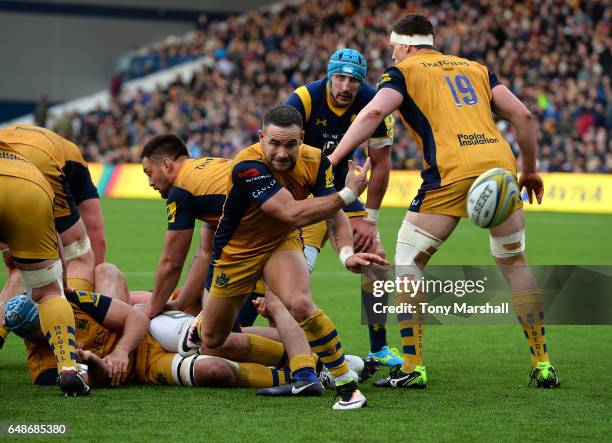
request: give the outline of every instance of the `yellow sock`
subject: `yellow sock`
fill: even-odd
[[[292,374],[301,369],[308,368],[312,369],[314,372],[315,364],[312,355],[300,354],[295,356],[290,360],[289,364],[289,368]]]
[[[278,342],[264,337],[246,333],[248,339],[249,347],[248,352],[244,355],[244,360],[249,362],[261,364],[265,366],[278,366],[282,361],[284,354],[284,346]]]
[[[289,377],[286,369],[280,369],[272,368],[256,363],[238,363],[238,371],[239,375],[238,386],[243,387],[264,388],[278,386],[287,383]]]
[[[530,349],[532,366],[534,367],[540,362],[549,361],[545,337],[544,318],[544,306],[540,290],[531,290],[517,293],[513,293],[511,299],[513,308],[522,327]]]
[[[342,384],[344,377],[348,374],[349,368],[347,363],[344,357],[343,348],[334,325],[327,315],[320,309],[316,314],[310,317],[300,324],[304,331],[312,349],[319,357],[335,378],[340,379],[335,382]]]
[[[93,283],[85,279],[77,278],[72,278],[68,277],[67,280],[68,287],[75,290],[81,291],[94,292],[94,287]]]
[[[416,311],[414,314],[406,313],[397,314],[403,353],[403,361],[402,370],[405,372],[412,372],[416,366],[423,365],[422,350],[423,352],[423,340],[425,321],[425,316],[420,313],[420,305],[417,303],[425,301],[423,297],[418,295],[413,298],[407,293],[398,293],[396,300],[397,305],[403,304],[415,306]]]
[[[75,324],[73,312],[69,302],[63,297],[58,295],[49,297],[39,304],[39,312],[41,328],[56,358],[58,371],[61,372],[63,368],[73,367],[77,369],[76,354]]]
[[[6,339],[6,338],[10,332],[10,331],[8,328],[4,327],[0,327],[0,349],[1,349]]]

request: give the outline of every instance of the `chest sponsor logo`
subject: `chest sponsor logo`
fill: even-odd
[[[462,134],[460,133],[456,135],[460,147],[488,144],[500,143],[499,138],[489,137],[483,133]]]

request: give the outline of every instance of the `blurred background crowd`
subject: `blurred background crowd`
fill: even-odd
[[[419,7],[403,7],[393,1],[371,0],[311,0],[296,4],[278,4],[273,8],[229,17],[226,21],[209,22],[203,15],[188,34],[133,52],[124,70],[111,79],[111,101],[88,113],[67,113],[48,121],[42,110],[36,119],[77,143],[89,161],[113,163],[137,161],[140,149],[153,134],[172,130],[185,140],[192,157],[215,156],[231,157],[239,150],[255,142],[262,112],[283,100],[298,86],[325,76],[327,62],[332,52],[345,45],[359,50],[367,56],[369,83],[375,84],[382,71],[392,63],[388,37],[392,23],[403,15],[418,11],[430,16],[436,30],[436,44],[442,52],[472,59],[484,64],[527,105],[540,124],[540,170],[546,171],[611,173],[612,169],[612,145],[610,134],[612,111],[610,76],[612,62],[610,29],[612,8],[605,8],[606,2],[563,0],[547,0],[516,2],[509,0],[485,0],[421,2]],[[168,86],[127,94],[121,91],[122,80],[135,78],[194,59],[203,59],[203,68],[184,81],[179,77]],[[392,158],[394,169],[420,169],[422,158],[410,137],[396,121]],[[499,128],[518,154],[513,128],[500,120]]]

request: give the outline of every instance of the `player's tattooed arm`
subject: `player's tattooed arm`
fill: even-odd
[[[353,238],[351,224],[346,214],[342,211],[337,211],[334,215],[326,219],[327,228],[330,241],[337,254],[344,247],[349,247],[353,248]]]
[[[362,270],[362,266],[367,266],[373,263],[381,265],[388,265],[387,261],[377,255],[369,253],[355,253],[353,246],[353,238],[351,225],[349,219],[343,211],[339,211],[335,214],[326,220],[330,239],[334,248],[338,254],[341,261],[351,272],[360,273]]]

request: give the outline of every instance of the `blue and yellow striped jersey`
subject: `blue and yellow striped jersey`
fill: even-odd
[[[491,108],[492,88],[499,84],[497,78],[482,65],[466,59],[442,54],[434,50],[412,56],[384,72],[378,85],[379,89],[391,88],[401,93],[404,99],[398,111],[404,125],[422,151],[424,158],[422,189],[432,189],[447,185],[466,178],[475,177],[494,167],[501,167],[511,171],[516,171],[515,159],[509,144],[504,140],[494,121]]]
[[[330,98],[329,86],[326,79],[321,79],[307,84],[296,89],[287,99],[286,104],[293,107],[299,111],[303,118],[305,135],[304,143],[321,149],[326,155],[330,155],[335,149],[340,140],[360,111],[369,103],[376,93],[376,89],[367,84],[362,84],[353,103],[347,108],[336,108]],[[393,115],[386,117],[384,122],[379,125],[368,142],[368,147],[373,149],[391,145],[393,140]],[[352,154],[343,159],[334,169],[337,190],[343,188],[348,168],[348,160],[352,158]]]
[[[168,193],[167,204],[168,230],[194,229],[196,219],[200,219],[215,228],[221,215],[226,196],[227,182],[230,171],[230,161],[226,159],[210,157],[206,158],[185,160],[180,169],[173,186]]]

